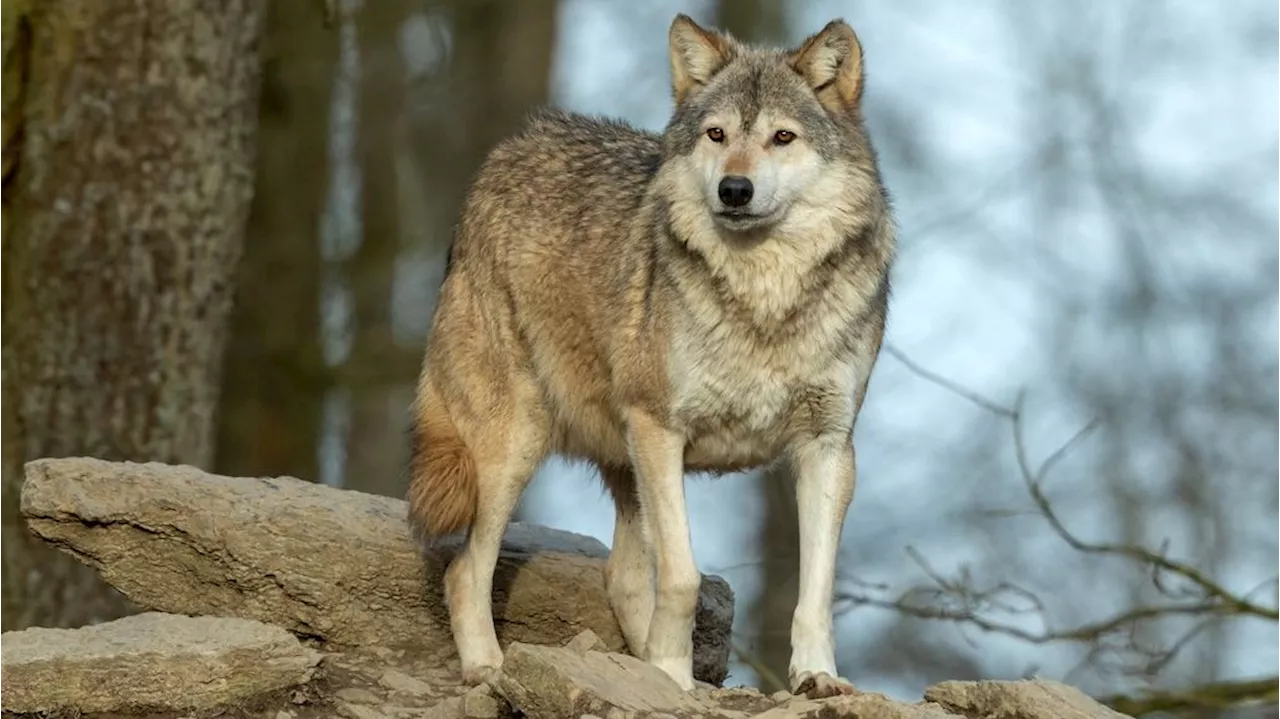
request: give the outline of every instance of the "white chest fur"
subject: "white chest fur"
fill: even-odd
[[[676,333],[670,364],[675,416],[689,434],[685,461],[692,467],[734,469],[770,463],[782,450],[789,435],[798,396],[813,387],[825,387],[848,399],[852,413],[853,372],[835,361],[831,338],[801,336],[780,344],[763,344],[735,331],[731,322],[705,326],[686,326]]]

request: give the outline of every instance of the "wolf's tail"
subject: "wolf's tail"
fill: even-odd
[[[474,458],[462,439],[446,408],[437,395],[428,387],[415,418],[408,497],[410,522],[422,539],[429,541],[441,536],[453,534],[470,527],[474,521],[478,497],[478,478]]]

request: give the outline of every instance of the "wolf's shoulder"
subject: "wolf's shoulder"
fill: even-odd
[[[636,127],[622,119],[608,116],[588,114],[544,106],[533,111],[528,115],[521,132],[515,137],[532,137],[553,138],[567,142],[588,144],[609,143],[626,143],[656,150],[660,147],[660,139],[657,134]]]
[[[659,163],[661,154],[661,139],[659,135],[636,127],[621,119],[592,115],[552,108],[542,108],[530,113],[518,130],[494,147],[490,159],[499,163],[532,162],[544,167],[585,166],[613,169],[627,174],[652,175]]]

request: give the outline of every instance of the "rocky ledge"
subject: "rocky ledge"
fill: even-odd
[[[513,525],[505,541],[496,581],[494,615],[507,656],[502,675],[490,685],[462,686],[439,586],[440,575],[458,545],[444,543],[422,556],[405,527],[403,501],[319,486],[291,478],[258,479],[215,476],[187,467],[60,458],[27,464],[22,510],[32,532],[97,569],[109,582],[147,612],[116,621],[72,630],[34,628],[2,635],[4,716],[79,717],[260,717],[286,719],[339,716],[354,719],[553,717],[837,717],[922,719],[935,717],[1108,718],[1121,716],[1068,686],[1047,681],[949,682],[929,688],[922,701],[904,703],[870,692],[820,701],[718,686],[726,676],[733,597],[723,579],[704,577],[695,646],[699,690],[683,693],[662,672],[626,654],[603,588],[604,547],[596,540],[540,527]]]

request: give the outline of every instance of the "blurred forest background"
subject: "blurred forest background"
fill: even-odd
[[[380,0],[151,0],[126,6],[89,0],[4,1],[3,628],[97,622],[131,610],[88,572],[27,539],[16,508],[23,460],[62,455],[182,462],[233,475],[287,475],[397,497],[404,493],[408,409],[459,200],[485,151],[541,103],[615,116],[658,131],[671,110],[665,29],[677,10],[751,40],[791,45],[841,15],[861,34],[869,73],[864,108],[900,218],[902,243],[887,341],[857,432],[861,482],[844,532],[837,619],[840,671],[862,687],[910,698],[935,680],[1041,675],[1067,680],[1134,713],[1196,706],[1205,717],[1250,700],[1275,716],[1277,651],[1278,306],[1277,5],[1257,0],[1220,5],[1177,0],[1059,2],[902,0],[892,3],[834,1]],[[689,484],[691,518],[699,566],[730,579],[738,598],[732,682],[775,687],[785,674],[796,582],[796,517],[787,476],[758,472]],[[539,474],[520,507],[520,518],[611,539],[612,511],[587,471],[552,460]]]

